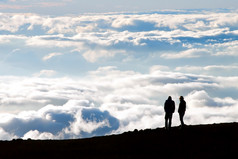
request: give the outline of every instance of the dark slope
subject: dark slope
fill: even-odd
[[[81,159],[90,158],[124,158],[186,158],[229,158],[228,157],[237,158],[238,146],[238,123],[227,123],[225,124],[202,125],[194,126],[188,126],[182,130],[176,127],[169,131],[160,128],[152,130],[144,130],[124,133],[120,135],[115,135],[103,137],[98,137],[86,139],[70,140],[62,140],[64,141],[52,140],[43,141],[35,140],[30,140],[0,141],[0,158],[55,158],[53,159],[62,158],[83,158]]]

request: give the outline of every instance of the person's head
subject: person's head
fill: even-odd
[[[184,97],[182,96],[181,95],[179,99],[181,100],[184,100]]]
[[[170,96],[169,95],[168,100],[172,100],[172,97]]]

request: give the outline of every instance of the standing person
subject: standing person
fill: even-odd
[[[178,111],[180,119],[181,124],[181,128],[182,127],[185,125],[183,119],[186,109],[186,103],[183,96],[180,96],[179,100],[180,98],[180,102]]]
[[[170,95],[167,100],[166,100],[164,105],[165,115],[165,127],[166,129],[170,129],[172,124],[172,117],[175,110],[175,103],[172,99]]]

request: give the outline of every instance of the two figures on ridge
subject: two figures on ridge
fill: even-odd
[[[170,129],[172,124],[172,117],[175,110],[175,102],[173,101],[171,96],[169,96],[167,100],[166,100],[164,105],[165,115],[165,127],[166,129]],[[181,124],[181,129],[184,125],[185,126],[183,119],[186,109],[186,103],[183,96],[180,96],[180,102],[178,110],[180,120]]]

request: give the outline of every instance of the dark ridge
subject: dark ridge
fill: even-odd
[[[238,123],[224,123],[222,124],[201,125],[191,126],[187,126],[182,129],[178,127],[174,127],[169,131],[162,128],[142,130],[135,130],[132,132],[128,132],[118,135],[114,135],[101,137],[97,137],[85,139],[65,140],[21,140],[21,139],[10,141],[0,141],[0,158],[49,158],[54,159],[63,158],[67,159],[76,158],[80,158],[84,159],[91,158],[99,158],[108,159],[123,158],[121,159],[131,158],[135,159],[140,158],[147,158],[145,159],[156,158],[161,159],[166,158],[199,159],[210,158],[208,159],[217,158],[236,158],[238,146]]]

